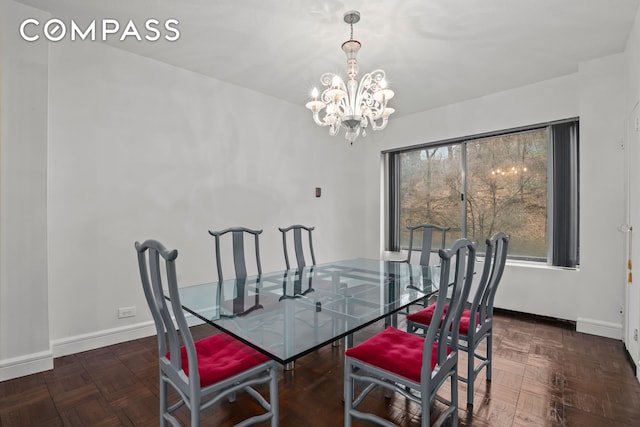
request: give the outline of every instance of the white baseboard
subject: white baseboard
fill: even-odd
[[[120,343],[155,335],[156,331],[153,320],[140,323],[91,333],[83,334],[52,341],[51,350],[17,357],[9,359],[0,360],[0,381],[8,380],[53,369],[53,358],[59,357]],[[192,326],[204,323],[199,319],[193,316],[187,316],[188,324]]]
[[[618,324],[591,319],[587,319],[579,317],[576,322],[576,331],[579,332],[621,340],[623,331],[622,324]]]
[[[51,344],[54,358],[77,353],[142,338],[154,335],[156,335],[155,323],[151,320],[145,322],[91,333],[74,336],[52,341]],[[188,313],[186,317],[189,326],[195,326],[204,322]]]
[[[155,327],[153,321],[146,321],[146,322],[79,335],[74,336],[52,341],[51,345],[54,358],[72,354],[120,343],[150,336],[156,334]]]
[[[9,359],[0,360],[0,381],[8,380],[28,375],[53,369],[53,355],[51,351],[42,351],[44,352],[35,353]]]

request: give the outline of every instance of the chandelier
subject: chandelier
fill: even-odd
[[[325,73],[321,76],[320,80],[324,88],[320,96],[317,87],[312,90],[312,101],[307,102],[306,107],[312,111],[314,120],[319,126],[328,126],[330,135],[334,136],[338,134],[341,127],[345,128],[345,138],[352,144],[359,135],[366,136],[366,128],[370,125],[374,131],[385,129],[389,117],[395,110],[387,106],[387,101],[394,97],[394,92],[387,88],[384,70],[378,69],[364,75],[359,83],[356,79],[359,69],[356,58],[361,45],[359,41],[353,39],[353,24],[360,21],[360,13],[356,11],[349,11],[344,14],[344,21],[350,25],[351,31],[350,39],[342,44],[342,49],[347,57],[347,71],[348,79],[346,83],[339,75],[332,73]],[[321,112],[325,113],[320,117]]]

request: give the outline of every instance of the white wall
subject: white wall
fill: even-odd
[[[379,157],[382,150],[436,141],[572,117],[579,116],[581,131],[581,225],[581,268],[576,271],[511,263],[506,269],[503,281],[496,297],[496,306],[512,310],[577,321],[578,330],[620,338],[622,325],[619,309],[623,301],[622,281],[624,274],[624,236],[616,228],[623,222],[624,200],[623,152],[619,149],[624,130],[622,123],[624,101],[623,66],[622,54],[582,64],[578,73],[397,119],[390,123],[383,138],[376,138],[377,146],[368,153],[367,171],[368,193],[381,204],[379,184],[380,178]],[[378,245],[381,239],[380,234],[372,237],[370,246]]]
[[[622,316],[619,312],[624,305],[624,287],[626,271],[625,235],[620,231],[620,226],[625,223],[625,176],[624,172],[625,156],[624,146],[626,130],[624,106],[625,102],[625,84],[624,55],[621,54],[581,64],[579,73],[580,79],[580,108],[581,128],[580,141],[581,193],[580,197],[581,233],[581,268],[584,275],[580,287],[586,282],[588,293],[580,293],[581,297],[578,301],[578,331],[581,321],[601,323],[603,327],[616,321],[620,323],[620,330],[616,337],[622,338]]]
[[[628,87],[627,108],[632,109],[640,98],[640,8],[637,13],[633,28],[630,34],[625,50],[628,62],[627,67],[627,79]]]
[[[12,23],[29,16],[40,17],[39,11],[2,0],[0,4],[1,69],[0,166],[0,380],[52,368],[52,362],[49,339],[47,280],[46,226],[47,74],[47,46],[28,46],[18,49],[15,43],[17,34]]]
[[[627,190],[629,194],[629,224],[635,226],[635,231],[632,235],[632,248],[638,248],[640,244],[640,236],[638,232],[640,221],[640,166],[640,134],[637,123],[640,118],[640,107],[639,103],[640,97],[640,10],[638,10],[635,21],[635,26],[629,37],[625,51],[627,56],[627,75],[626,118],[628,155],[627,164],[629,179]],[[635,361],[638,379],[640,376],[640,347],[634,332],[640,328],[640,283],[637,266],[640,266],[640,253],[637,249],[627,256],[632,260],[632,266],[636,267],[635,274],[631,283],[625,283],[627,303],[625,308],[626,324],[624,339],[628,352]]]

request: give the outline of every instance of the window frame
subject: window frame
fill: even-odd
[[[548,225],[546,238],[547,252],[546,257],[520,256],[509,255],[508,259],[553,265],[553,258],[554,227],[553,220],[555,214],[553,205],[554,189],[554,154],[552,132],[553,126],[574,123],[576,128],[575,156],[572,160],[576,165],[575,178],[577,208],[575,219],[579,224],[580,210],[580,165],[579,116],[564,119],[476,134],[385,150],[382,151],[385,167],[385,211],[386,215],[384,227],[385,231],[385,251],[397,251],[407,248],[401,247],[400,236],[400,193],[399,164],[400,154],[425,149],[432,149],[449,145],[461,145],[461,178],[462,182],[461,191],[461,236],[467,236],[467,214],[466,210],[467,202],[467,143],[477,140],[530,131],[547,129],[547,221]],[[574,243],[577,247],[577,263],[569,268],[578,268],[580,263],[580,232],[578,224]]]

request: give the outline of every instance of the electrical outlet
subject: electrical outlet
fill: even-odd
[[[638,329],[635,329],[634,332],[634,337],[633,337],[636,342],[638,341]]]
[[[119,319],[123,318],[134,317],[136,314],[136,309],[135,305],[130,307],[122,307],[118,309],[118,317]]]

